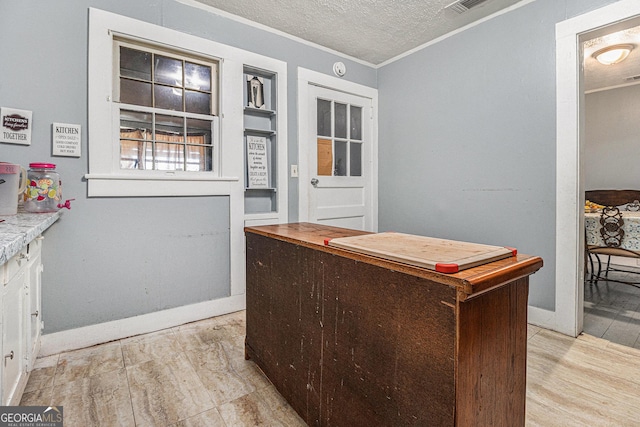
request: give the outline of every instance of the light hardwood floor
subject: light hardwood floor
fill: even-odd
[[[305,425],[251,361],[244,361],[244,311],[156,332],[40,359],[28,382],[21,405],[63,405],[65,426],[234,426],[301,426]],[[529,325],[527,391],[527,426],[637,426],[640,419],[640,351],[586,335],[576,339]]]

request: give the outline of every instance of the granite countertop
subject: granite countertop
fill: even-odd
[[[41,234],[55,222],[59,219],[62,213],[60,211],[48,213],[28,213],[20,208],[17,215],[4,216],[0,216],[0,220],[4,220],[0,225],[0,265],[5,263],[35,238]]]

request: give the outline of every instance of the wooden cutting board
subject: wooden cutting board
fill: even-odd
[[[329,239],[325,241],[327,245],[399,262],[429,269],[444,273],[452,273],[515,255],[517,250],[511,248],[464,242],[392,232],[384,232],[375,234]]]

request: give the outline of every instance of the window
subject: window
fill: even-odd
[[[88,172],[85,176],[88,197],[129,197],[234,195],[240,198],[244,197],[243,126],[243,64],[277,72],[278,80],[286,82],[286,64],[279,61],[183,32],[89,7],[88,71],[88,130],[87,135]],[[286,149],[281,149],[277,158],[284,164],[277,169],[286,172]],[[281,129],[286,129],[286,117],[279,115],[277,119]],[[286,135],[278,136],[278,144],[286,148]],[[286,109],[286,93],[277,99]],[[278,89],[286,92],[286,84],[281,84]]]
[[[117,110],[119,135],[119,157],[119,169],[124,170],[141,170],[201,172],[218,172],[214,170],[218,138],[217,126],[218,120],[218,61],[202,57],[187,55],[183,53],[116,38],[114,42],[114,105]]]
[[[357,177],[362,176],[362,107],[330,100],[317,98],[317,174],[323,176],[344,176]]]

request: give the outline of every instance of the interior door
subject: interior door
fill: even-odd
[[[307,182],[309,198],[308,221],[349,228],[372,231],[372,134],[373,124],[371,99],[362,97],[317,86],[309,86],[309,124],[309,148],[308,152],[309,182]]]

